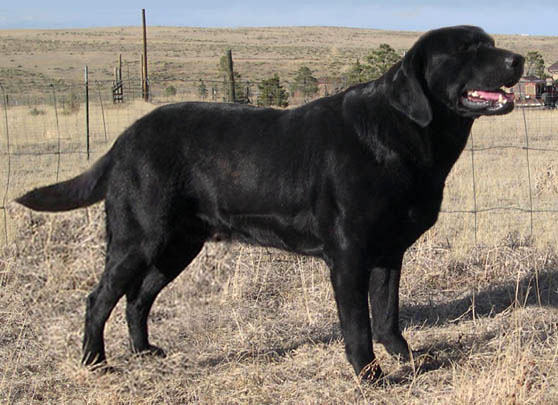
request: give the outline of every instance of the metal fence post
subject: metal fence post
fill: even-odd
[[[477,214],[478,212],[477,206],[476,189],[475,169],[474,150],[474,143],[473,130],[470,134],[471,146],[471,156],[472,178],[473,191],[474,215],[474,234],[475,246],[479,245],[478,244],[477,230],[478,226]]]
[[[529,201],[530,205],[529,209],[530,217],[530,225],[531,237],[533,237],[533,200],[532,193],[531,172],[530,168],[529,149],[529,143],[528,130],[526,118],[525,113],[525,108],[522,108],[522,110],[525,132],[525,148],[526,152],[527,170],[528,179],[529,193]]]
[[[104,106],[102,98],[101,90],[99,82],[98,81],[96,82],[97,86],[98,92],[101,109],[103,124],[104,132],[104,136],[105,144],[107,141],[107,129],[105,115]]]
[[[11,172],[11,165],[10,144],[7,109],[8,107],[8,100],[4,88],[0,82],[0,88],[2,92],[2,96],[4,107],[5,128],[6,132],[6,147],[7,163],[8,167],[7,174],[6,186],[1,208],[3,212],[4,222],[4,229],[5,245],[8,246],[8,234],[7,217],[6,208],[8,192],[9,192]]]
[[[57,105],[56,93],[54,84],[49,84],[52,89],[53,98],[55,114],[57,131],[57,161],[56,180],[58,183],[60,168],[61,142],[59,120],[58,114]]]
[[[89,114],[89,93],[88,70],[88,66],[85,66],[85,113],[86,117],[85,121],[86,127],[86,142],[87,160],[91,159],[90,158],[90,137]]]

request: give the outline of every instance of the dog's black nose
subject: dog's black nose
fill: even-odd
[[[510,54],[510,55],[506,57],[505,62],[508,68],[514,69],[521,68],[523,67],[524,63],[524,57],[518,54]]]

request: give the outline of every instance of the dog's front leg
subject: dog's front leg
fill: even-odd
[[[382,377],[382,370],[376,362],[373,350],[369,311],[367,299],[369,274],[365,265],[358,260],[352,255],[347,254],[335,261],[331,266],[331,277],[340,320],[341,327],[344,339],[346,354],[357,375],[364,379],[378,379]]]
[[[370,283],[369,287],[370,303],[372,314],[372,326],[374,339],[383,344],[388,352],[393,355],[398,356],[403,360],[409,360],[410,356],[410,350],[406,341],[402,336],[399,326],[399,285],[403,252],[384,257],[380,261],[370,272]]]

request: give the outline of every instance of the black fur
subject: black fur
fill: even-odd
[[[356,373],[366,378],[380,377],[381,369],[374,366],[373,338],[383,344],[389,352],[409,359],[409,348],[398,327],[398,291],[403,252],[437,221],[446,177],[465,146],[474,119],[482,115],[503,114],[512,110],[513,104],[470,108],[461,102],[468,89],[492,90],[517,83],[523,72],[523,57],[494,47],[494,41],[479,28],[460,26],[432,31],[422,36],[399,63],[377,80],[287,111],[228,104],[184,103],[160,107],[136,122],[120,136],[110,151],[92,169],[71,180],[32,191],[17,200],[36,210],[59,211],[82,207],[106,198],[107,228],[106,268],[98,287],[88,296],[83,351],[86,365],[105,361],[103,328],[115,304],[125,294],[127,298],[127,317],[133,350],[164,353],[150,344],[147,335],[147,315],[158,293],[190,263],[206,241],[217,235],[253,244],[270,246],[322,258],[329,266],[348,358]],[[368,295],[372,314],[371,328]]]

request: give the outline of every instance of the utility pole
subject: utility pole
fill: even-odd
[[[148,71],[147,44],[146,21],[146,16],[145,9],[142,9],[143,29],[143,39],[142,72],[142,93],[144,101],[148,102],[149,98],[149,86]]]

